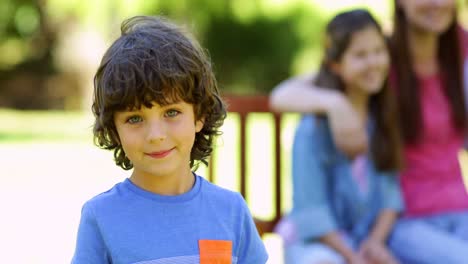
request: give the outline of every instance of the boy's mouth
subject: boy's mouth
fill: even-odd
[[[153,158],[157,158],[157,159],[166,157],[167,156],[175,149],[173,148],[170,149],[161,151],[152,152],[148,153],[144,153],[147,155]]]

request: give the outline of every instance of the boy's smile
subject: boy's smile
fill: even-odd
[[[161,194],[179,194],[189,190],[193,179],[190,168],[190,155],[195,139],[195,134],[201,130],[204,122],[195,120],[193,105],[183,102],[179,102],[163,106],[155,104],[150,108],[143,106],[139,109],[116,112],[114,116],[114,121],[120,142],[126,155],[135,168],[130,179],[141,188]]]
[[[144,153],[147,155],[153,158],[158,159],[163,158],[169,155],[174,149],[174,148],[170,149],[161,151],[157,151],[148,153]]]

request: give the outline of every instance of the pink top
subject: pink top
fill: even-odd
[[[404,148],[405,162],[406,167],[401,176],[401,185],[406,206],[405,211],[406,216],[422,216],[439,213],[468,209],[468,195],[463,184],[460,167],[458,161],[457,154],[463,145],[463,133],[455,128],[452,121],[452,115],[449,103],[443,91],[443,87],[439,75],[434,75],[423,78],[419,78],[419,82],[424,129],[419,142],[411,145],[406,144]]]
[[[406,206],[405,216],[424,216],[432,214],[468,209],[468,195],[463,184],[460,167],[458,162],[457,153],[463,145],[463,134],[456,130],[451,119],[452,115],[449,103],[443,92],[443,86],[439,75],[418,78],[421,91],[421,101],[424,129],[419,142],[412,145],[406,144],[404,150],[406,168],[401,175],[401,186]],[[463,57],[467,56],[468,42],[468,34],[460,26],[461,45],[463,52]]]

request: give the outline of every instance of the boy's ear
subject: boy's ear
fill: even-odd
[[[204,118],[200,118],[202,119],[197,120],[195,124],[195,127],[196,133],[200,132],[202,129],[203,128],[205,119]]]

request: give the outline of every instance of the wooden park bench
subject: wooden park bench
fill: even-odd
[[[259,233],[262,237],[266,233],[271,233],[281,216],[282,205],[281,154],[281,125],[282,115],[274,112],[270,109],[267,95],[241,96],[229,95],[223,97],[228,106],[228,112],[239,114],[239,119],[240,159],[239,191],[248,203],[250,198],[247,194],[248,182],[246,170],[247,158],[247,130],[246,121],[248,116],[253,113],[269,113],[273,116],[274,124],[273,134],[274,140],[274,156],[273,160],[274,164],[274,176],[273,183],[274,187],[273,194],[273,209],[274,211],[272,219],[260,219],[253,217]],[[208,173],[210,182],[213,180],[213,166],[211,165]],[[211,164],[216,163],[216,155],[211,159]],[[262,186],[254,186],[260,190]]]

